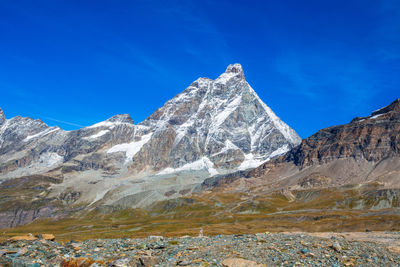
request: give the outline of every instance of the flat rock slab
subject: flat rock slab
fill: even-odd
[[[37,240],[38,238],[32,235],[25,235],[23,236],[15,236],[10,238],[9,240],[12,241],[28,241]]]
[[[261,264],[257,264],[257,263],[253,261],[247,260],[240,258],[228,258],[221,262],[224,267],[266,267],[266,265]]]

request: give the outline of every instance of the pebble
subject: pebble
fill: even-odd
[[[308,253],[308,249],[306,248],[302,249],[301,248],[301,252],[304,254]]]
[[[341,252],[342,250],[342,248],[338,242],[334,242],[331,246],[336,252]]]

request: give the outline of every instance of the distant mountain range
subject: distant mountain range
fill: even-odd
[[[2,197],[0,199],[0,226],[13,226],[26,223],[40,217],[55,216],[62,210],[61,216],[65,215],[64,211],[87,210],[100,207],[106,209],[137,208],[146,207],[158,201],[184,196],[199,191],[204,180],[214,176],[249,170],[283,154],[300,144],[301,140],[295,131],[278,118],[275,114],[258,96],[246,81],[241,64],[228,65],[225,72],[216,79],[200,78],[193,82],[188,88],[165,104],[144,121],[136,125],[128,114],[117,115],[105,121],[74,131],[65,131],[58,127],[50,127],[41,121],[18,116],[7,120],[0,108],[0,177]]]
[[[303,140],[264,103],[246,81],[241,64],[232,64],[218,79],[199,78],[180,94],[167,102],[144,121],[136,125],[128,114],[117,115],[105,121],[74,131],[65,131],[57,127],[50,127],[41,121],[22,117],[6,118],[0,109],[0,227],[12,227],[31,222],[39,218],[75,218],[95,213],[97,217],[129,209],[141,215],[146,222],[156,221],[159,226],[173,218],[186,227],[193,227],[192,216],[196,223],[211,224],[218,228],[229,224],[229,231],[234,233],[236,228],[261,229],[266,226],[276,229],[332,230],[339,222],[341,229],[352,230],[370,226],[379,229],[398,229],[400,218],[400,99],[366,117],[357,117],[347,124],[326,128]],[[139,221],[141,231],[154,231],[146,228]]]

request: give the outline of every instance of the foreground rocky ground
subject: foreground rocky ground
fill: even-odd
[[[300,233],[266,233],[251,235],[222,235],[206,237],[194,237],[166,238],[155,236],[143,239],[99,239],[61,243],[57,242],[52,235],[45,235],[37,237],[27,236],[6,241],[0,244],[0,266],[30,266],[34,267],[45,266],[143,266],[232,266],[344,266],[400,266],[400,232],[378,232],[376,233],[316,233],[312,234]]]

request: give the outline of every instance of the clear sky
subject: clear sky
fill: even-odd
[[[389,0],[303,1],[294,0],[270,1],[165,0],[132,1],[36,0],[0,0],[0,106],[8,118],[18,115],[40,118],[50,125],[58,125],[68,130],[90,125],[120,113],[129,113],[137,124],[199,77],[217,78],[230,63],[241,63],[248,81],[264,102],[304,138],[325,127],[349,122],[354,116],[364,116],[400,97],[400,1]]]

